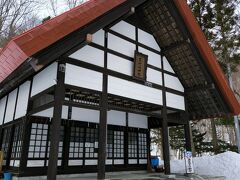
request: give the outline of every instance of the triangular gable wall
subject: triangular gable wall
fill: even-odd
[[[154,38],[151,34],[124,21],[120,21],[107,30],[107,46],[108,51],[107,56],[107,68],[112,71],[119,73],[119,75],[127,76],[131,79],[133,75],[133,64],[134,54],[136,50],[148,56],[147,78],[146,81],[160,87],[160,86],[164,86],[170,90],[166,93],[167,99],[167,106],[173,108],[184,110],[184,100],[183,96],[184,88],[165,57],[163,57],[163,67],[162,68],[160,48]],[[108,85],[108,92],[112,94],[155,104],[162,105],[162,92],[160,89],[148,87],[142,83],[137,83],[133,81],[121,79],[120,77],[109,76]],[[85,46],[75,52],[68,57],[103,68],[104,66],[104,30],[101,29],[93,35],[93,43]],[[102,84],[102,74],[88,69],[67,64],[65,82],[68,84],[101,91]],[[165,85],[163,85],[162,74],[164,71]],[[175,94],[174,95],[173,91],[180,92]]]

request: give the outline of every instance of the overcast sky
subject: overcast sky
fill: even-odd
[[[44,18],[49,16],[54,17],[54,16],[50,3],[51,0],[42,0],[42,3],[39,7],[39,12],[37,12],[37,16],[40,18]],[[70,9],[68,7],[66,4],[66,1],[64,0],[57,0],[57,13],[58,15]],[[83,0],[86,1],[88,0]]]

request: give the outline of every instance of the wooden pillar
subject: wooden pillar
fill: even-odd
[[[163,152],[164,164],[165,174],[170,174],[170,159],[169,142],[169,135],[168,126],[167,115],[167,111],[166,107],[163,107],[162,112],[162,118],[163,116],[162,123],[162,138]]]
[[[124,166],[127,167],[128,165],[128,119],[129,115],[128,117],[128,112],[126,112],[126,127],[124,129]]]
[[[192,142],[192,134],[190,124],[190,118],[188,110],[188,104],[186,98],[185,100],[185,112],[183,114],[183,121],[185,122],[184,127],[185,143],[185,147],[187,151],[191,151],[193,150],[192,145],[193,145]],[[192,152],[193,154],[195,153],[193,152]]]
[[[164,71],[162,71],[162,85],[163,83],[162,97],[163,105],[161,113],[162,117],[162,140],[163,152],[164,164],[165,174],[170,174],[170,160],[169,143],[169,135],[168,126],[167,113],[167,109],[166,104],[167,106],[166,91],[165,84]],[[163,56],[161,56],[161,61],[162,69],[164,69]]]
[[[191,149],[192,146],[191,145],[191,136],[190,127],[190,123],[188,119],[185,125],[184,123],[185,140],[186,142],[185,147],[187,151],[191,151],[192,147]]]
[[[27,108],[26,115],[23,120],[23,126],[22,145],[22,150],[20,162],[20,166],[19,169],[20,173],[24,173],[27,165],[28,154],[28,150],[30,141],[31,129],[30,116],[28,114],[31,108],[32,104],[31,100],[30,102],[31,94],[32,90],[33,78],[31,78],[30,87],[28,97],[28,104]]]
[[[106,51],[107,45],[107,33],[105,30],[105,41],[104,45],[105,49],[104,54],[104,66],[103,79],[102,94],[100,100],[100,116],[99,129],[99,133],[98,160],[98,169],[97,178],[100,179],[105,179],[105,167],[106,153],[107,135],[107,117],[108,101],[107,90],[108,84],[107,65],[107,49]]]
[[[64,82],[65,76],[65,64],[63,64],[59,62],[58,66],[57,77],[57,83],[55,87],[54,102],[54,104],[53,117],[51,121],[50,132],[51,132],[50,139],[50,148],[49,159],[47,175],[47,179],[50,180],[56,180],[57,170],[58,154],[58,150],[60,138],[61,119],[63,100],[64,102],[65,92]]]

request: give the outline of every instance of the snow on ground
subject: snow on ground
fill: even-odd
[[[196,174],[202,175],[219,176],[225,176],[227,180],[240,180],[240,154],[234,153],[236,152],[229,152],[231,151],[213,156],[206,156],[193,158],[194,169]],[[185,161],[183,160],[172,160],[171,163],[171,169],[172,173],[185,173]]]

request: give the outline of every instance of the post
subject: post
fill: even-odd
[[[191,139],[190,128],[189,120],[188,119],[186,124],[184,124],[184,128],[185,140],[186,142],[185,147],[187,151],[192,151]]]
[[[238,148],[238,153],[240,153],[240,134],[239,127],[239,123],[237,115],[234,115],[234,123],[235,127],[236,139],[236,144]],[[227,65],[228,76],[229,84],[233,92],[234,92],[232,77],[232,73],[231,68],[229,62]]]
[[[162,138],[163,150],[164,164],[165,174],[170,174],[170,160],[169,143],[169,135],[168,126],[167,115],[167,111],[166,107],[163,107],[162,112],[162,118],[163,116],[162,123]]]
[[[162,138],[163,154],[164,162],[165,174],[170,174],[170,160],[169,143],[169,132],[168,128],[167,111],[167,107],[166,91],[165,84],[164,71],[162,71],[162,83],[163,87],[162,92],[162,96],[163,106],[161,111],[162,119]],[[161,56],[161,63],[162,69],[164,69],[163,56]]]
[[[57,77],[57,83],[55,87],[54,102],[53,119],[52,117],[50,131],[51,132],[50,139],[50,148],[49,159],[47,175],[47,179],[50,180],[56,180],[57,170],[58,154],[58,150],[60,138],[61,117],[62,111],[62,107],[65,95],[64,78],[65,80],[65,64],[59,62],[58,66]]]
[[[103,78],[102,93],[100,101],[100,113],[99,132],[99,138],[98,161],[98,169],[97,178],[100,179],[105,179],[105,169],[106,153],[107,135],[107,117],[108,101],[107,90],[108,84],[107,65],[107,50],[106,52],[107,44],[107,33],[105,30],[105,40],[104,47],[105,45],[104,60],[104,67]]]

